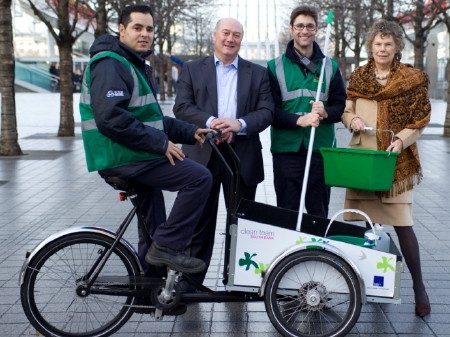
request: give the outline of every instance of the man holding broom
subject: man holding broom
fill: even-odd
[[[290,19],[290,28],[293,38],[288,44],[284,54],[268,62],[268,66],[272,92],[275,104],[274,120],[271,129],[271,150],[273,157],[274,184],[277,197],[277,206],[298,211],[299,207],[311,130],[312,126],[317,128],[314,142],[305,202],[306,209],[309,214],[327,218],[330,196],[330,187],[325,185],[323,160],[319,151],[319,147],[332,147],[335,136],[334,123],[341,122],[341,116],[344,110],[346,97],[346,89],[336,61],[325,56],[315,40],[318,29],[318,15],[315,8],[307,6],[299,6],[292,11]],[[317,95],[320,73],[323,61],[325,64],[322,85],[320,89],[320,99],[315,101]]]

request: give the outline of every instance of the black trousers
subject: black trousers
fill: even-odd
[[[298,211],[299,209],[307,156],[307,151],[303,146],[299,152],[281,153],[273,153],[273,162],[274,184],[277,200],[277,206],[293,210]],[[323,159],[320,153],[313,152],[311,158],[311,162],[305,198],[305,207],[308,214],[315,215],[325,218],[329,217],[328,216],[329,205],[331,188],[325,184]]]
[[[143,215],[149,225],[153,240],[161,246],[183,251],[187,249],[198,224],[211,189],[212,179],[211,174],[207,168],[187,158],[182,161],[176,161],[174,166],[165,160],[142,162],[113,169],[104,170],[99,173],[103,176],[108,175],[115,175],[123,178],[132,179],[136,186],[136,191],[143,211]],[[162,190],[178,192],[170,213],[166,220],[166,214]],[[142,237],[140,237],[138,251],[142,261],[148,249]]]
[[[157,189],[148,188],[144,186],[136,187],[140,207],[146,212],[143,215],[149,237],[152,238],[155,230],[158,226],[166,222],[166,210],[164,197],[162,191]],[[162,277],[166,275],[166,268],[154,266],[149,264],[145,261],[145,257],[150,247],[149,246],[142,231],[143,226],[138,226],[138,256],[146,276],[160,276]]]
[[[222,187],[225,199],[226,208],[228,209],[230,192],[231,178],[222,161],[214,151],[207,166],[213,177],[213,182],[210,194],[190,246],[192,256],[202,259],[209,267],[213,251],[217,219],[218,207],[221,187]],[[251,186],[246,185],[240,178],[240,185],[238,199],[243,198],[251,200],[255,200],[257,185]],[[191,277],[201,284],[204,280],[208,269],[203,272],[195,274],[191,274]],[[220,152],[227,159],[229,156],[226,150]],[[220,221],[226,221],[225,218]]]

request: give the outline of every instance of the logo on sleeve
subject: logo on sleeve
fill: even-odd
[[[122,97],[124,96],[124,92],[121,90],[110,90],[106,93],[106,97],[110,98],[113,97]]]

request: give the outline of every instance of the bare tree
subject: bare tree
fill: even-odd
[[[177,14],[171,12],[176,10],[177,0],[156,0],[153,4],[155,31],[155,37],[154,41],[155,47],[155,56],[157,77],[159,80],[159,90],[160,100],[165,100],[166,91],[165,89],[167,66],[167,62],[166,64],[167,57],[164,52],[166,42],[170,33],[170,29],[174,22],[174,16]]]
[[[381,16],[385,11],[384,6],[384,0],[379,0],[377,1],[365,1],[361,2],[357,1],[352,1],[352,24],[348,26],[347,37],[349,49],[353,51],[355,59],[354,60],[355,66],[359,66],[362,60],[361,54],[364,48],[363,48],[366,42],[366,35],[375,20]],[[354,32],[353,36],[351,32]]]
[[[97,8],[95,16],[95,38],[97,38],[107,33],[108,31],[108,15],[106,7],[107,1],[108,0],[97,0]]]
[[[181,40],[184,44],[184,53],[199,57],[211,54],[212,52],[212,36],[215,22],[214,13],[214,6],[197,6],[184,12],[182,19],[184,22],[181,33]]]
[[[34,13],[47,27],[58,47],[60,63],[60,123],[58,132],[58,136],[63,137],[74,136],[73,96],[72,78],[73,66],[72,53],[74,44],[79,37],[88,30],[91,21],[96,13],[91,11],[85,2],[78,0],[46,0],[38,3],[31,0],[27,0]]]
[[[183,12],[200,5],[208,1],[174,0],[155,0],[153,4],[155,28],[156,28],[155,35],[156,65],[159,81],[160,90],[159,94],[161,100],[165,100],[166,93],[165,86],[165,81],[170,72],[170,68],[168,67],[169,57],[172,52],[172,48],[176,38],[172,33],[177,31],[174,28],[180,21],[183,16]]]
[[[414,51],[414,66],[420,69],[424,70],[424,54],[428,35],[433,28],[437,25],[437,15],[432,3],[425,4],[424,0],[419,0],[413,1],[407,0],[409,1],[397,1],[396,3],[398,15],[390,19],[396,20],[402,27],[405,32],[406,39],[413,45]],[[409,35],[408,31],[411,27],[414,32],[413,36]]]
[[[198,57],[204,55],[204,53],[210,54],[212,45],[212,25],[211,25],[213,6],[204,6],[204,4],[208,4],[208,0],[194,1],[178,1],[177,7],[185,6],[184,11],[176,11],[175,16],[175,20],[167,33],[165,45],[167,55],[171,56],[172,54],[173,47],[177,41],[179,41],[181,36],[186,38],[186,35],[191,35],[185,31],[180,35],[181,27],[191,26],[195,25],[194,32],[195,40],[194,47],[195,55]],[[172,69],[173,62],[171,58],[167,58],[167,93],[169,97],[173,96],[172,73],[171,69]],[[197,25],[201,21],[203,25]],[[206,18],[205,12],[209,14]],[[192,44],[192,40],[187,44]],[[183,24],[183,22],[188,24]]]
[[[347,17],[347,8],[338,3],[333,6],[334,18],[333,22],[334,30],[334,58],[338,61],[339,67],[343,73],[344,78],[346,78],[346,71],[345,71],[347,63],[346,56],[348,48],[348,43],[346,39],[346,34],[348,22]]]
[[[166,72],[167,80],[167,96],[172,98],[173,94],[173,88],[172,67],[172,60],[170,57],[172,54],[172,48],[176,40],[176,36],[171,34],[170,31],[167,37],[167,53],[169,57],[167,59],[167,68]]]
[[[376,18],[381,16],[383,6],[380,5],[385,0],[310,0],[308,1],[293,1],[293,8],[301,4],[306,4],[314,7],[319,10],[319,31],[317,35],[317,43],[321,44],[326,29],[327,17],[330,10],[334,13],[332,25],[330,44],[330,49],[327,53],[333,52],[333,57],[337,62],[344,78],[348,78],[353,68],[359,66],[362,60],[361,54],[365,43],[365,34]],[[353,53],[353,58],[350,58],[351,53]]]
[[[91,11],[96,13],[93,22],[94,27],[95,31],[95,39],[107,33],[119,33],[117,28],[119,14],[124,7],[133,4],[140,3],[140,1],[128,0],[89,0]]]
[[[13,44],[12,19],[11,10],[11,0],[0,0],[0,82],[1,104],[1,124],[0,147],[0,155],[7,156],[23,155],[18,140],[16,117],[15,94],[14,86],[15,76],[15,64]]]

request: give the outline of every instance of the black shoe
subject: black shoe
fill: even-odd
[[[147,263],[152,264],[157,266],[166,265],[173,270],[185,273],[197,273],[202,271],[206,269],[206,264],[200,259],[190,257],[183,253],[166,247],[161,247],[154,241],[146,255],[145,260]]]

